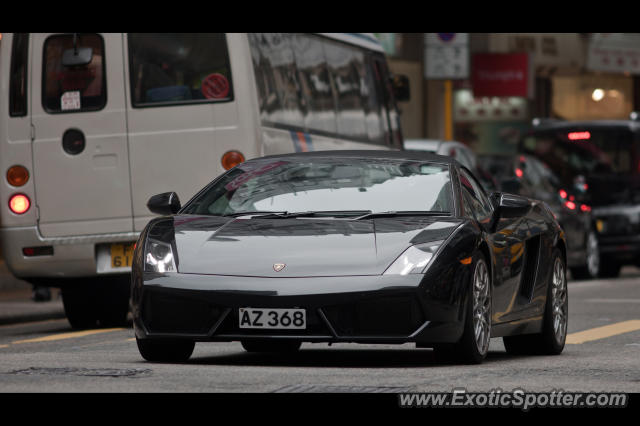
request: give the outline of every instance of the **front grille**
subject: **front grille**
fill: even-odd
[[[322,308],[323,311],[339,337],[356,336],[363,336],[405,337],[412,334],[425,322],[425,318],[415,297],[409,296],[391,296],[366,299],[351,303],[329,306]]]
[[[143,302],[142,313],[145,325],[150,333],[177,333],[201,335],[207,334],[216,323],[226,309],[208,302],[192,298],[154,291],[147,291]]]
[[[610,215],[612,216],[600,217],[598,219],[602,220],[603,224],[602,234],[611,235],[629,235],[637,233],[640,230],[637,225],[632,224],[629,219],[626,215]]]

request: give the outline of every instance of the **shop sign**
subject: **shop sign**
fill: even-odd
[[[619,33],[605,34],[597,33],[592,35],[588,48],[587,61],[587,69],[594,71],[618,73],[640,74],[640,47],[637,46],[640,41],[640,35]]]
[[[533,73],[531,67],[530,55],[526,53],[510,53],[506,54],[498,53],[482,53],[473,56],[472,65],[472,81],[473,93],[475,97],[507,97],[511,96],[532,98],[533,94]]]

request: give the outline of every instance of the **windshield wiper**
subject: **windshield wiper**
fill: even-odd
[[[350,216],[355,216],[372,213],[370,210],[330,210],[326,211],[315,211],[293,212],[289,213],[285,212],[281,214],[276,212],[274,215],[269,215],[261,216],[261,218],[288,218],[309,217],[313,217],[317,216],[322,217]]]
[[[287,214],[286,210],[281,212],[275,211],[242,211],[240,212],[234,212],[221,215],[224,217],[235,217],[249,215],[274,215]]]
[[[381,217],[386,217],[409,216],[447,216],[451,215],[451,212],[445,211],[388,211],[384,212],[372,212],[356,218],[356,220],[367,219]]]

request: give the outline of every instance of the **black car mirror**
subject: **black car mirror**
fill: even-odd
[[[167,192],[152,196],[149,200],[147,204],[148,209],[153,213],[164,215],[169,215],[177,213],[181,209],[181,204],[177,194],[174,192]]]
[[[499,202],[499,214],[501,218],[515,218],[525,216],[530,210],[532,206],[530,200],[524,197],[517,195],[505,193],[502,193]]]

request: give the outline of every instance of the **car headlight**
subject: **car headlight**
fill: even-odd
[[[177,270],[172,249],[170,244],[154,240],[148,240],[147,242],[145,256],[145,270],[151,272],[157,272],[161,273],[168,272],[176,272]]]
[[[385,271],[382,275],[398,275],[417,274],[424,273],[430,264],[436,252],[443,242],[442,240],[412,246],[405,250]]]

